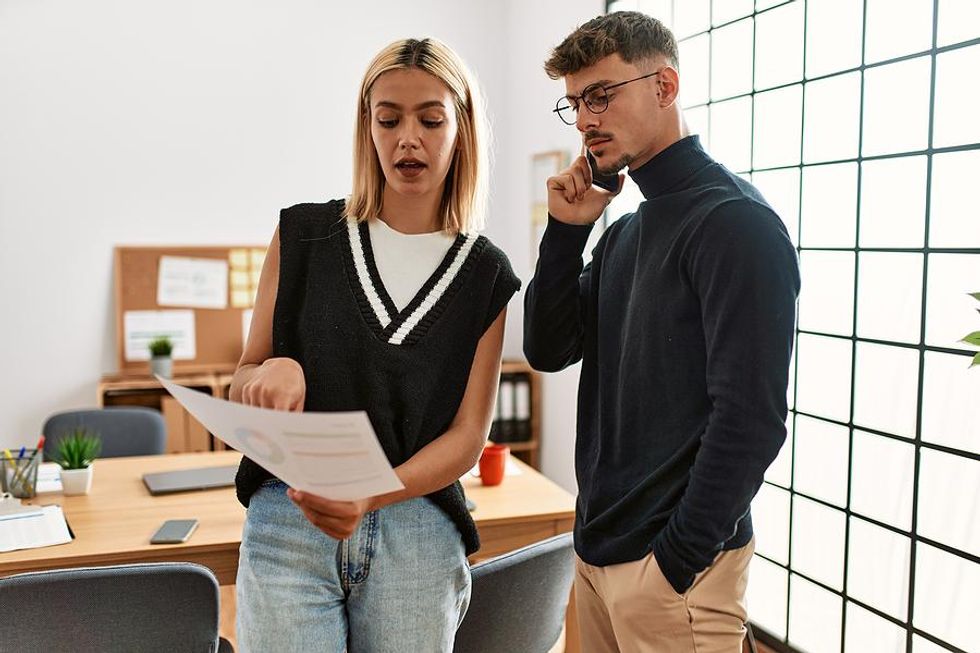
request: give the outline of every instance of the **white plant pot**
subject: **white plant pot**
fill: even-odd
[[[93,472],[93,466],[91,465],[85,469],[68,470],[62,469],[60,473],[63,491],[63,495],[85,495],[90,492],[92,484]]]
[[[166,378],[172,378],[172,359],[169,355],[163,357],[151,357],[150,361],[151,373]]]

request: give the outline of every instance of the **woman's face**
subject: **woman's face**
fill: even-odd
[[[428,73],[418,69],[400,69],[384,73],[373,83],[370,99],[372,139],[389,188],[400,194],[411,196],[422,196],[434,193],[441,195],[444,182],[453,158],[457,139],[458,126],[451,92],[443,82]]]

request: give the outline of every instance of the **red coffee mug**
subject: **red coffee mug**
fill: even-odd
[[[483,485],[492,486],[499,485],[502,481],[505,474],[506,463],[510,453],[508,445],[490,443],[484,449],[479,461],[479,465],[481,481]]]

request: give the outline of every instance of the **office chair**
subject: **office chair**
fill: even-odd
[[[44,450],[44,460],[54,460],[53,455],[57,450],[57,442],[66,434],[77,428],[84,428],[98,433],[103,441],[99,458],[165,454],[167,436],[165,423],[159,411],[142,407],[110,407],[99,409],[75,410],[57,413],[49,417],[41,429],[45,437]]]
[[[219,604],[219,586],[213,573],[205,567],[189,563],[149,563],[24,573],[0,579],[0,603],[3,607],[3,618],[0,622],[0,641],[6,651],[99,652],[171,653],[178,651],[209,653],[233,653],[230,643],[218,636]]]
[[[545,653],[551,649],[560,635],[563,625],[574,573],[572,534],[563,534],[525,547],[511,553],[479,563],[472,568],[472,596],[468,611],[456,635],[454,653],[499,653],[503,651],[520,651],[524,653]]]

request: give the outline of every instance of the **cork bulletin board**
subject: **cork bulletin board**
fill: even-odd
[[[133,335],[136,319],[143,321],[148,337],[153,335],[151,324],[160,324],[160,318],[176,317],[193,332],[193,347],[174,351],[173,373],[213,372],[232,368],[237,364],[243,349],[244,327],[249,319],[266,246],[242,246],[166,246],[116,247],[114,253],[116,347],[119,373],[128,374],[149,374],[148,352]],[[207,271],[208,298],[190,299],[182,306],[180,293],[173,291],[174,279],[183,274],[189,278],[195,275],[195,270]],[[185,289],[182,295],[189,297],[193,294]]]

